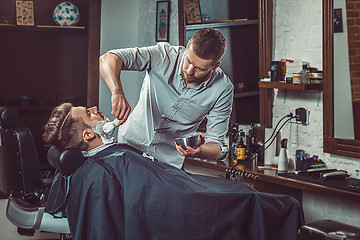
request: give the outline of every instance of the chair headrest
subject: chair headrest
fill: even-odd
[[[17,110],[15,108],[7,106],[0,106],[0,126],[5,127],[5,128],[8,127],[14,126],[18,120],[19,115]]]
[[[61,150],[57,149],[54,145],[48,150],[47,156],[48,160],[52,167],[53,167],[59,171],[66,175],[70,175],[76,171],[85,161],[85,158],[80,150],[76,149],[69,149]]]

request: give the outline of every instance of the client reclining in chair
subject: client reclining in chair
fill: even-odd
[[[44,138],[47,145],[55,146],[60,149],[75,148],[86,151],[87,161],[68,177],[59,172],[55,177],[45,211],[54,214],[61,212],[67,216],[72,236],[74,240],[91,239],[206,239],[236,239],[255,240],[259,239],[296,240],[297,230],[304,223],[301,207],[296,200],[288,196],[263,193],[258,192],[244,183],[223,179],[191,174],[164,163],[143,157],[139,151],[125,144],[116,144],[97,127],[104,122],[104,116],[94,108],[74,107],[67,102],[54,109],[45,129]]]

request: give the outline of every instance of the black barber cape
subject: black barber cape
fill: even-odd
[[[255,240],[271,239],[282,240],[296,240],[297,230],[304,222],[302,210],[298,202],[290,196],[270,194],[258,192],[245,183],[205,176],[190,174],[165,163],[155,162],[143,157],[134,148],[121,144],[116,144],[87,159],[85,163],[70,177],[69,186],[69,191],[66,198],[66,181],[62,174],[57,174],[53,183],[45,211],[53,214],[62,209],[67,215],[72,238],[76,240],[110,240],[115,239],[144,240],[181,239],[185,240],[198,239],[230,240],[234,239]]]

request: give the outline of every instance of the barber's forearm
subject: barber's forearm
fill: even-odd
[[[107,85],[109,89],[112,94],[124,94],[120,79],[120,75],[122,64],[122,60],[117,55],[110,53],[105,53],[104,55],[100,56],[99,61],[99,70],[102,77]]]
[[[208,142],[200,146],[200,152],[196,154],[196,157],[207,159],[215,158],[216,157],[220,154],[221,150],[220,146],[217,143],[213,142]]]

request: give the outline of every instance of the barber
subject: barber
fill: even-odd
[[[203,28],[196,32],[189,41],[186,47],[180,46],[172,46],[167,43],[159,43],[154,46],[137,48],[117,49],[109,51],[100,57],[100,72],[102,77],[111,91],[112,115],[119,119],[122,125],[119,129],[119,142],[126,143],[161,161],[166,162],[178,168],[182,167],[185,156],[196,156],[204,158],[214,158],[220,153],[228,127],[232,107],[233,95],[233,85],[228,77],[219,67],[220,61],[226,50],[226,40],[219,30],[212,28]],[[120,79],[121,70],[146,71],[146,75],[143,82],[139,100],[132,112],[124,94]],[[174,138],[189,136],[194,134],[205,117],[207,118],[207,130],[205,136],[201,134],[201,145],[195,149],[190,147],[184,149],[174,143]]]

